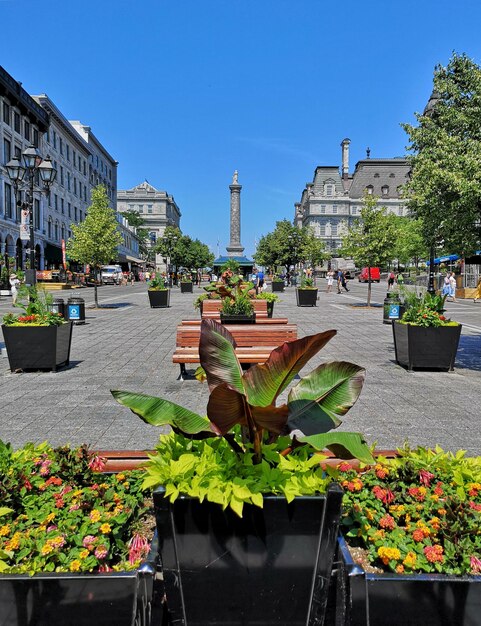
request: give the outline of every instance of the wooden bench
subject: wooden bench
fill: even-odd
[[[202,318],[209,318],[220,319],[220,311],[223,301],[220,299],[213,299],[209,300],[207,299],[202,301]],[[254,299],[250,300],[253,305],[254,311],[256,315],[256,320],[263,319],[268,317],[267,308],[267,301],[260,299]]]
[[[286,342],[297,339],[297,324],[281,323],[283,324],[245,324],[227,325],[228,329],[232,334],[237,345],[235,349],[236,355],[242,364],[252,364],[265,362],[269,356],[272,350]],[[181,323],[177,328],[176,348],[172,360],[180,365],[180,371],[179,380],[183,380],[186,373],[185,363],[199,363],[200,324],[187,324]]]

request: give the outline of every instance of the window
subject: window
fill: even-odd
[[[67,172],[67,188],[69,192],[71,189],[71,185],[70,172]]]
[[[74,149],[72,149],[72,160],[74,168],[75,168],[76,164],[76,153]]]
[[[78,220],[78,208],[76,207],[74,207],[74,221],[77,222]]]
[[[40,230],[40,203],[39,199],[34,198],[34,209],[33,213],[34,223],[34,228],[38,230],[39,228]]]
[[[64,200],[65,199],[61,198],[61,213],[63,214],[65,213],[64,206]]]
[[[326,228],[325,224],[321,224],[320,227],[320,236],[325,236],[326,234]]]
[[[76,196],[77,192],[77,180],[74,176],[74,193]]]
[[[71,204],[69,201],[68,206],[68,217],[71,218]]]
[[[84,200],[87,201],[87,188],[85,184],[84,187]]]
[[[63,139],[61,138],[59,138],[59,150],[61,155],[63,155]]]
[[[8,103],[4,101],[3,104],[3,122],[10,126],[10,107]]]
[[[55,222],[54,235],[56,241],[57,241],[59,237],[58,238],[59,232],[59,226],[58,222]]]
[[[4,139],[3,146],[3,160],[4,164],[7,164],[11,159],[11,144],[10,140]]]
[[[83,174],[86,175],[86,162],[84,159],[83,166]]]
[[[60,183],[63,187],[64,185],[64,170],[63,166],[60,166]],[[61,139],[60,141],[62,141]]]
[[[67,161],[70,161],[70,148],[68,144],[66,144],[66,157]]]
[[[403,208],[404,207],[400,206],[398,208],[398,214],[399,216],[403,216]]]
[[[357,206],[353,206],[352,209],[352,215],[357,215]]]
[[[53,145],[54,149],[57,149],[57,134],[55,130],[53,132]]]
[[[39,147],[39,133],[37,129],[33,129],[33,144],[35,147]]]
[[[18,133],[20,134],[21,130],[20,125],[20,115],[18,112],[14,111],[14,130]]]
[[[49,218],[48,222],[47,231],[47,235],[50,240],[52,237],[52,218]]]
[[[373,193],[373,187],[372,185],[368,185],[366,188],[366,193],[370,195],[374,194]]]
[[[331,226],[331,235],[333,236],[337,236],[338,232],[338,224],[336,223],[332,223]]]
[[[79,213],[80,221],[81,223],[83,220],[83,213],[80,209],[80,215]]]
[[[147,213],[148,212],[149,214],[153,214],[151,213],[153,212],[152,205],[148,205]]]
[[[326,184],[325,187],[325,194],[328,196],[332,196],[334,193],[334,185],[332,184]]]
[[[326,205],[321,205],[321,214],[325,214],[326,212]]]
[[[389,187],[386,185],[384,185],[381,189],[382,194],[383,196],[387,196],[389,193]]]
[[[65,239],[65,235],[66,231],[65,226],[66,225],[62,224],[61,229],[61,237],[64,241]]]
[[[19,146],[15,146],[14,149],[14,154],[16,158],[21,159],[21,148]]]
[[[139,204],[138,207],[138,209],[139,213],[143,213],[143,205]]]
[[[24,122],[24,136],[27,141],[30,141],[30,124],[26,119]]]
[[[57,194],[54,194],[54,207],[57,212],[58,210],[58,198]]]
[[[332,212],[333,214],[337,214],[338,212],[338,207],[337,205],[333,205],[332,208]]]
[[[12,218],[12,208],[13,200],[12,187],[9,183],[5,183],[4,187],[5,193],[5,217],[10,218]]]

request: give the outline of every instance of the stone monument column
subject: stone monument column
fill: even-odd
[[[238,182],[238,173],[236,169],[233,176],[232,184],[229,186],[231,195],[230,198],[230,244],[226,248],[228,257],[243,256],[244,250],[240,240],[240,195],[242,187]]]

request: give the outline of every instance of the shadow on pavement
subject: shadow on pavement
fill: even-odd
[[[456,358],[456,367],[468,369],[476,371],[481,371],[481,335],[475,336],[461,336]]]

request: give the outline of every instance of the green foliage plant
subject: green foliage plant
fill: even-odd
[[[444,314],[445,310],[444,305],[447,296],[437,295],[432,295],[428,293],[423,294],[419,294],[415,291],[410,291],[403,287],[398,288],[404,299],[405,312],[401,320],[402,323],[425,327],[456,326],[459,324],[446,318]]]
[[[316,289],[314,282],[312,278],[303,276],[301,280],[301,284],[300,288],[303,289],[307,289],[309,290]]]
[[[279,296],[275,293],[262,291],[255,296],[255,299],[260,299],[265,300],[269,302],[276,302],[280,300]]]
[[[150,291],[165,291],[168,289],[166,288],[164,278],[161,276],[156,276],[155,278],[150,281],[148,289]]]
[[[58,326],[67,322],[60,313],[52,312],[51,307],[53,300],[52,295],[43,289],[22,285],[19,291],[19,301],[14,305],[23,310],[24,313],[16,315],[9,313],[5,314],[3,318],[3,323],[7,326]]]
[[[149,547],[144,518],[150,506],[146,501],[141,487],[144,476],[143,471],[138,470],[109,475],[101,473],[105,462],[84,446],[72,449],[67,446],[54,449],[45,443],[38,445],[28,444],[18,451],[13,451],[10,445],[0,442],[0,492],[2,504],[0,511],[0,571],[4,574],[34,574],[48,572],[103,572],[117,570],[135,569],[146,555]]]
[[[371,452],[360,434],[347,432],[329,432],[341,425],[341,418],[358,399],[366,373],[362,367],[346,362],[323,363],[289,390],[286,402],[277,406],[276,401],[306,364],[337,333],[334,329],[285,343],[274,350],[264,364],[254,365],[244,372],[235,353],[235,340],[226,328],[214,320],[202,320],[199,350],[201,366],[208,383],[210,393],[206,416],[199,415],[166,399],[124,391],[112,390],[113,397],[149,424],[160,426],[170,425],[174,432],[161,438],[156,454],[150,457],[146,486],[169,485],[168,495],[173,502],[189,483],[189,494],[230,507],[241,515],[243,502],[247,502],[262,506],[260,493],[283,492],[288,499],[322,489],[316,473],[321,456],[315,452],[327,449],[344,458],[356,457],[365,463],[373,462]],[[313,465],[314,473],[308,488],[303,477],[306,463]],[[231,465],[229,484],[223,468]],[[285,470],[293,473],[287,481],[282,476]],[[212,484],[208,481],[211,474],[216,477]],[[257,487],[258,480],[266,490]]]
[[[462,450],[454,454],[437,447],[432,450],[421,448],[412,450],[406,445],[395,459],[378,458],[376,464],[358,473],[347,463],[342,463],[335,469],[326,468],[332,479],[337,479],[344,489],[342,527],[348,543],[365,549],[370,564],[398,574],[437,573],[456,575],[481,575],[481,457],[468,458]]]

